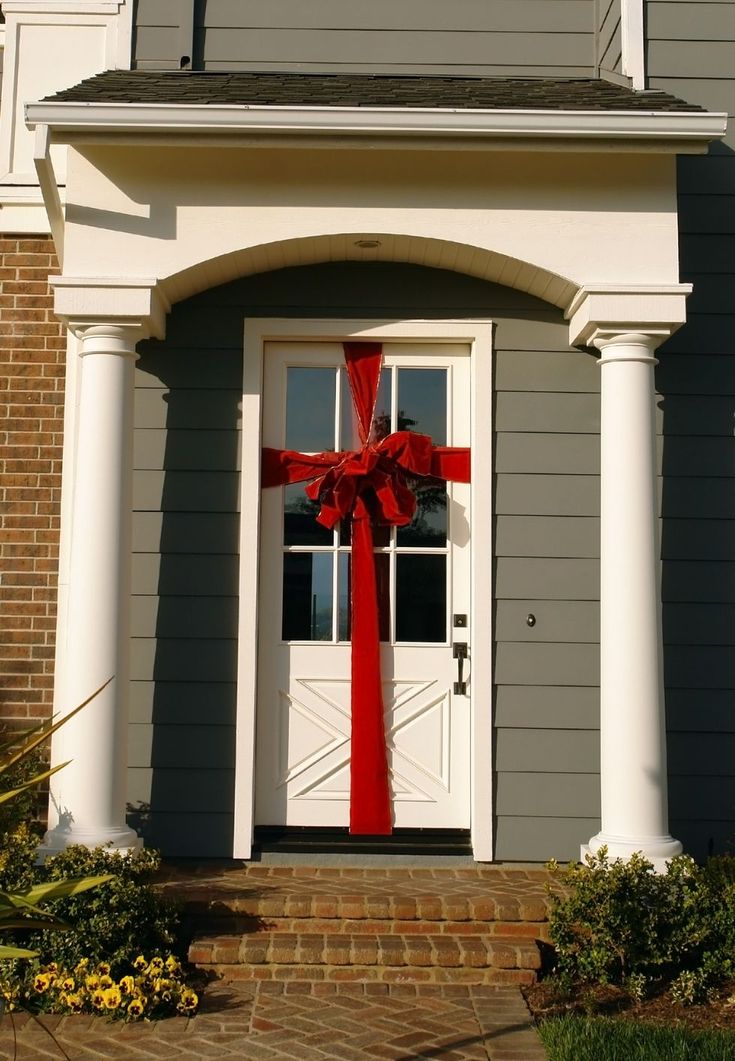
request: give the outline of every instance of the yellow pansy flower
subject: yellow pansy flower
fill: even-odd
[[[141,1016],[145,1008],[145,1001],[140,998],[136,998],[131,1001],[127,1007],[127,1012],[131,1017],[136,1018]]]
[[[199,999],[197,995],[193,990],[185,989],[182,993],[176,1008],[181,1012],[191,1014],[197,1009]]]
[[[117,986],[112,986],[104,991],[104,1005],[106,1009],[112,1010],[116,1009],[120,1006],[122,999],[121,992]]]
[[[72,1012],[77,1013],[82,1011],[83,1007],[83,997],[78,993],[68,993],[61,996],[62,1003],[68,1007]]]

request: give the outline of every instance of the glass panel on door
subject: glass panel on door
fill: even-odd
[[[418,500],[413,521],[406,527],[373,526],[377,583],[379,588],[381,641],[393,643],[447,643],[448,516],[446,482],[413,475],[406,480]],[[306,496],[302,483],[283,488],[283,563],[282,636],[285,641],[349,641],[351,628],[349,583],[350,517],[332,531],[315,521],[320,507]],[[360,448],[347,371],[343,368],[288,366],[286,376],[285,444],[288,449],[313,452],[332,450],[337,438],[342,452]],[[382,370],[370,439],[375,442],[395,431],[416,431],[430,435],[435,445],[445,445],[448,433],[448,369],[386,366]]]

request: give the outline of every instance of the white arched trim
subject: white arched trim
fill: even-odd
[[[168,302],[174,303],[212,287],[248,275],[289,267],[336,261],[374,261],[407,263],[454,271],[520,290],[565,309],[576,293],[579,286],[569,279],[532,263],[479,247],[446,240],[391,233],[354,232],[350,233],[316,235],[268,243],[229,253],[199,263],[160,281]]]

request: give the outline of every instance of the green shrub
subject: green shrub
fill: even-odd
[[[47,765],[39,748],[33,748],[28,755],[18,760],[11,766],[2,772],[2,791],[14,791],[18,793],[11,799],[0,802],[0,845],[4,846],[6,837],[12,835],[21,825],[31,829],[31,823],[37,823],[41,796],[37,788],[30,784],[35,778],[45,772]],[[9,736],[7,732],[0,730],[0,742],[9,742]],[[40,827],[38,823],[33,831],[40,834]]]
[[[0,890],[20,893],[31,887],[37,879],[38,873],[35,863],[39,838],[28,823],[20,823],[13,830],[0,836]]]
[[[107,962],[115,972],[142,951],[151,954],[177,952],[178,915],[174,904],[153,888],[150,879],[160,863],[160,854],[152,850],[123,853],[101,848],[92,850],[81,846],[72,846],[49,859],[35,871],[36,881],[52,881],[110,873],[112,879],[83,895],[57,899],[47,904],[47,910],[72,926],[64,933],[36,932],[29,937],[27,944],[37,951],[42,962],[54,962],[71,969],[86,958],[90,963]]]
[[[627,861],[610,861],[604,848],[595,856],[588,856],[584,865],[572,864],[563,870],[551,863],[564,888],[563,894],[551,896],[550,935],[556,951],[555,978],[566,991],[575,985],[612,984],[636,988],[632,993],[642,998],[644,984],[672,985],[674,997],[689,1004],[705,997],[718,984],[735,977],[735,860],[728,855],[711,859],[701,868],[689,856],[679,856],[670,862],[666,873],[656,874],[649,862],[637,854]]]

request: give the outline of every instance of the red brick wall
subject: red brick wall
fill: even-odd
[[[54,317],[47,275],[59,271],[51,239],[4,235],[0,245],[0,718],[23,724],[50,714],[52,700],[59,524],[66,336],[64,328]]]

